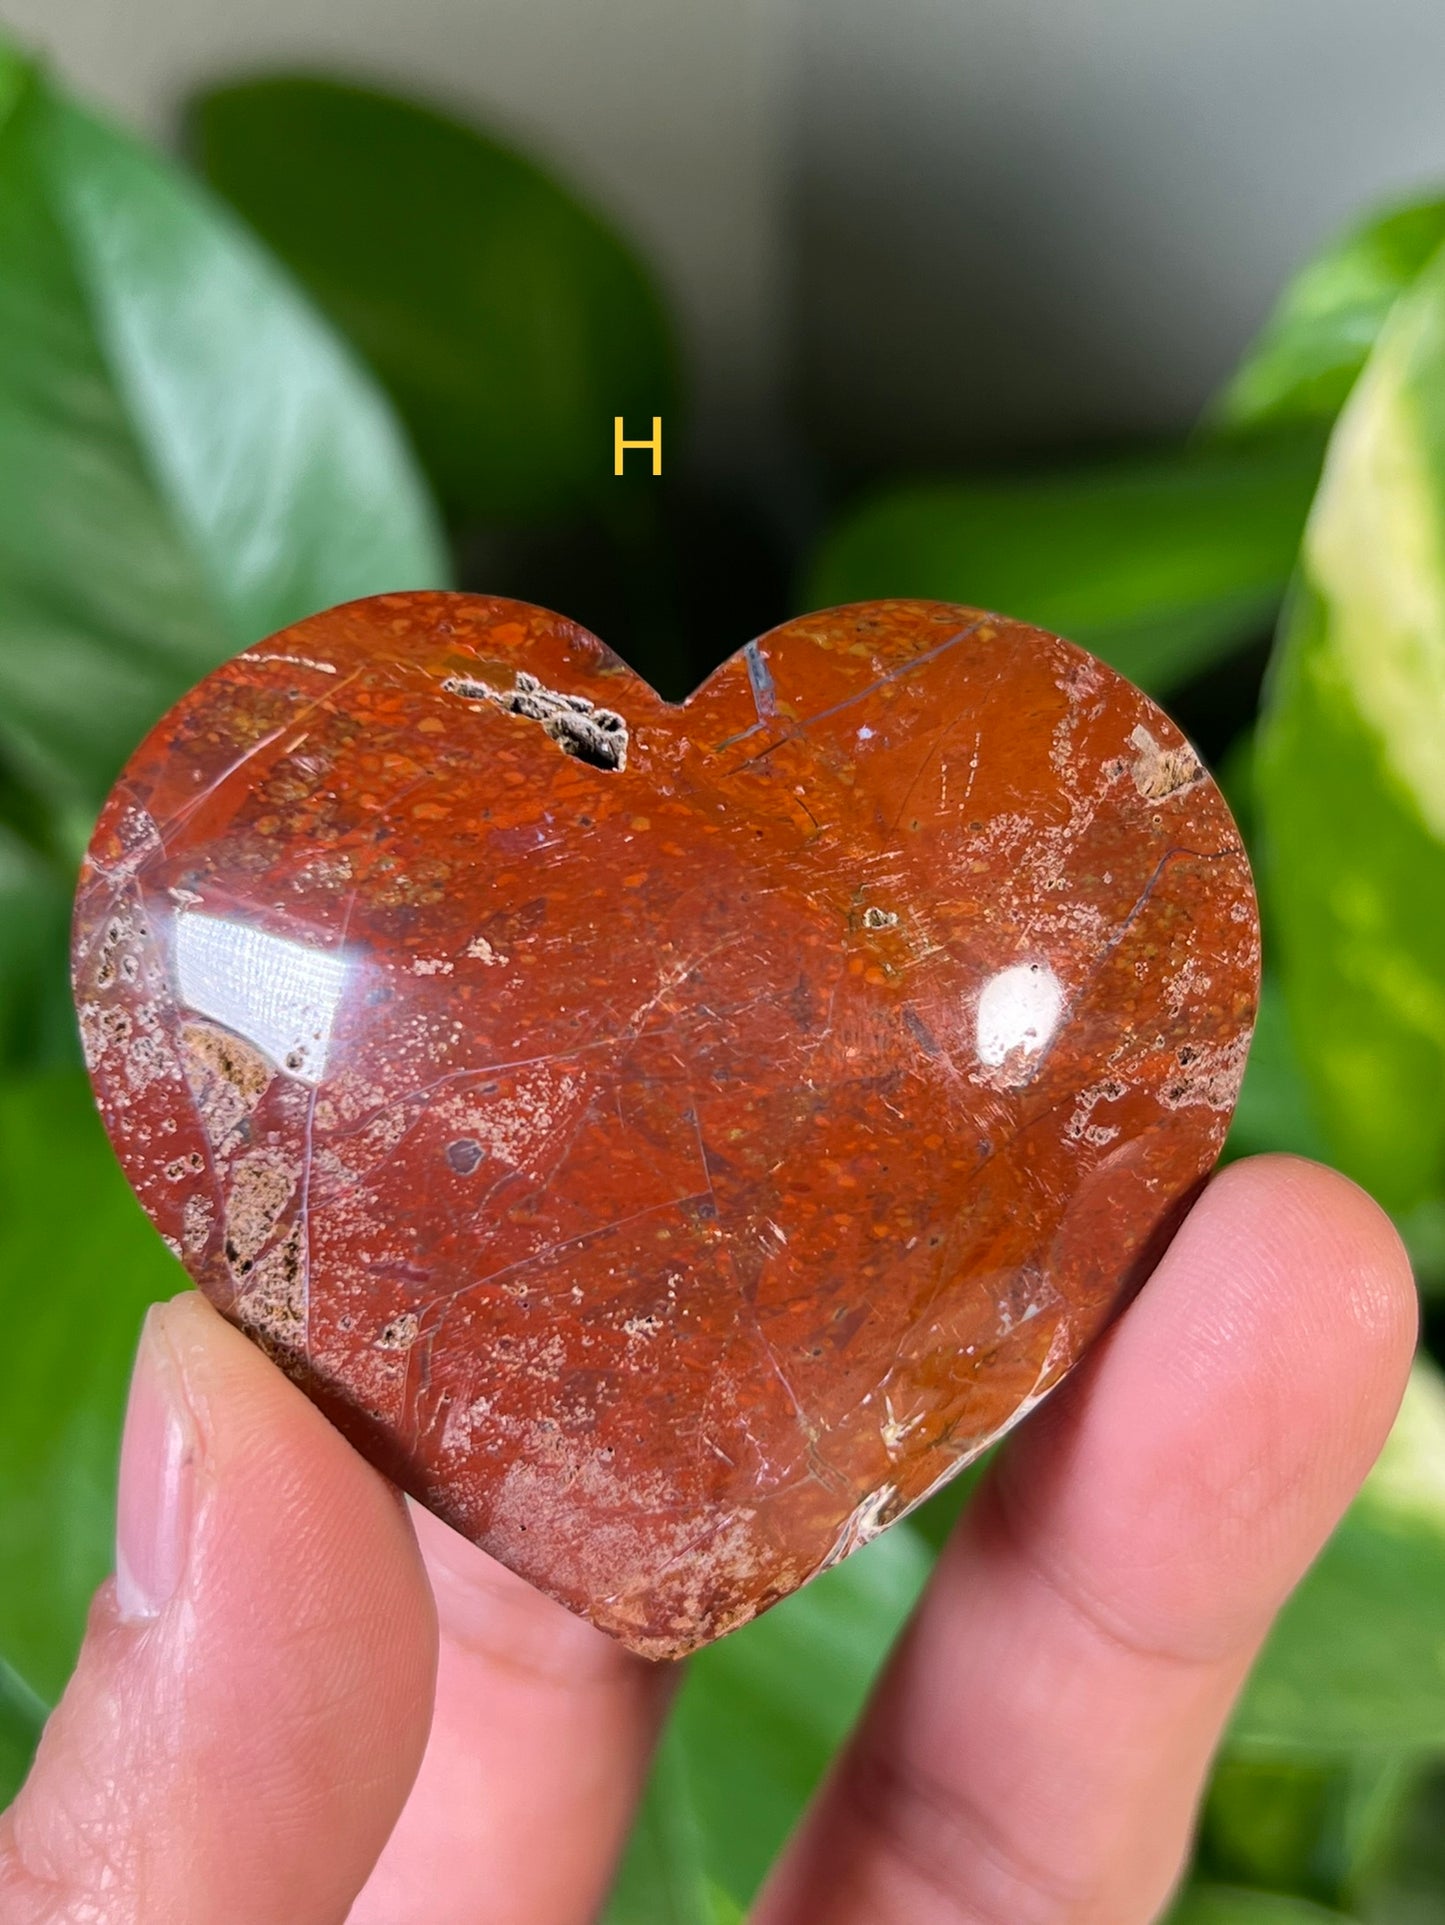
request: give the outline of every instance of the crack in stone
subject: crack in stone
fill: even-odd
[[[776,714],[776,689],[774,681],[758,642],[754,640],[743,650],[759,724],[769,720]]]

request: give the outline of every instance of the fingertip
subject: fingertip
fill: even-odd
[[[1232,1431],[1239,1449],[1272,1459],[1285,1475],[1302,1441],[1309,1438],[1313,1455],[1300,1469],[1304,1482],[1334,1479],[1344,1490],[1352,1489],[1382,1446],[1403,1394],[1418,1335],[1418,1298],[1408,1257],[1393,1222],[1369,1194],[1334,1169],[1293,1155],[1268,1154],[1229,1165],[1210,1183],[1140,1299],[1141,1316],[1124,1338],[1125,1353],[1156,1377],[1181,1410],[1203,1419],[1212,1405],[1220,1431]],[[1213,1455],[1230,1460],[1229,1437],[1219,1436]]]
[[[1288,1154],[1266,1154],[1230,1164],[1211,1180],[1099,1360],[1096,1375],[1152,1377],[1175,1399],[1223,1399],[1231,1384],[1262,1399],[1271,1390],[1307,1400],[1312,1386],[1356,1413],[1381,1398],[1393,1416],[1418,1335],[1418,1299],[1407,1254],[1390,1216],[1358,1185],[1326,1166]]]
[[[1213,1179],[1201,1201],[1211,1214],[1237,1224],[1280,1264],[1296,1266],[1303,1251],[1311,1252],[1334,1317],[1347,1321],[1362,1344],[1379,1352],[1383,1363],[1403,1373],[1418,1341],[1419,1299],[1409,1255],[1393,1219],[1368,1192],[1345,1175],[1319,1162],[1286,1153],[1269,1153],[1243,1159],[1226,1167]]]

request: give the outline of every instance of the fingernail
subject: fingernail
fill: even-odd
[[[194,1478],[198,1447],[193,1417],[184,1397],[178,1361],[162,1330],[163,1305],[153,1305],[145,1318],[132,1379],[121,1452],[116,1529],[116,1598],[121,1618],[142,1621],[156,1618],[178,1591],[185,1568],[194,1506]]]

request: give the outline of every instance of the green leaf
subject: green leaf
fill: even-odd
[[[1375,214],[1334,240],[1296,274],[1212,411],[1212,420],[1221,427],[1250,430],[1331,422],[1341,409],[1397,299],[1410,288],[1445,240],[1445,200],[1426,200]]]
[[[1233,815],[1241,836],[1247,847],[1252,846],[1255,834],[1255,778],[1256,742],[1255,727],[1251,724],[1240,731],[1218,759],[1213,772]]]
[[[1257,1019],[1245,1075],[1226,1146],[1228,1158],[1270,1151],[1285,1151],[1319,1160],[1327,1159],[1327,1147],[1311,1106],[1310,1094],[1291,1037],[1282,995],[1272,976],[1264,976]]]
[[[1231,1758],[1346,1758],[1359,1748],[1445,1755],[1445,1436],[1445,1382],[1433,1365],[1417,1362],[1401,1413],[1379,1461],[1337,1532],[1277,1620],[1236,1713],[1227,1742]]]
[[[0,753],[0,835],[19,841],[31,854],[60,873],[69,874],[78,862],[90,823],[84,816],[68,821],[51,799],[32,786],[12,765],[8,758]]]
[[[902,1522],[752,1623],[701,1652],[689,1665],[644,1809],[641,1836],[633,1839],[607,1925],[651,1925],[674,1914],[645,1910],[647,1895],[670,1890],[661,1871],[649,1887],[643,1875],[657,1861],[659,1833],[674,1840],[665,1862],[669,1876],[682,1880],[689,1904],[705,1903],[709,1925],[737,1925],[858,1713],[887,1651],[921,1590],[933,1557],[911,1524]]]
[[[737,1925],[841,1742],[852,1728],[883,1659],[923,1587],[935,1553],[985,1467],[981,1463],[954,1480],[918,1512],[769,1612],[692,1659],[603,1925],[692,1925]]]
[[[198,99],[191,114],[195,148],[206,175],[288,264],[386,382],[449,509],[460,518],[536,520],[615,498],[623,485],[613,477],[613,420],[621,414],[629,437],[650,436],[652,416],[662,415],[666,450],[674,428],[674,354],[664,309],[639,259],[596,214],[527,159],[464,124],[401,98],[317,78],[293,77],[225,86]]]
[[[1445,1199],[1431,1198],[1396,1217],[1396,1225],[1406,1246],[1422,1296],[1431,1301],[1445,1300]]]
[[[44,1723],[47,1708],[4,1661],[0,1659],[0,1811],[8,1806],[26,1775]]]
[[[692,1662],[674,1716],[686,1758],[707,1872],[718,1887],[746,1908],[858,1713],[889,1647],[915,1601],[931,1566],[931,1555],[909,1525],[903,1522],[745,1628],[701,1652]]]
[[[1439,1925],[1445,1888],[1445,1769],[1436,1768],[1419,1780],[1410,1806],[1385,1868],[1371,1886],[1364,1912],[1371,1925]]]
[[[1282,994],[1276,979],[1267,972],[1263,981],[1256,1025],[1243,1083],[1225,1147],[1224,1160],[1268,1152],[1283,1152],[1328,1162],[1331,1150],[1318,1123],[1312,1095],[1291,1036]],[[1432,1197],[1395,1216],[1396,1226],[1406,1246],[1422,1296],[1430,1300],[1445,1299],[1445,1199]]]
[[[1189,1889],[1167,1916],[1167,1925],[1338,1925],[1348,1915],[1322,1908],[1302,1899],[1254,1890],[1202,1884]]]
[[[687,1759],[675,1724],[669,1724],[661,1740],[602,1925],[714,1925],[715,1908],[703,1867],[701,1839],[689,1782]]]
[[[137,738],[182,691],[226,656],[308,612],[363,593],[443,581],[445,558],[411,457],[377,388],[233,217],[152,153],[74,106],[11,54],[0,89],[0,751],[19,782],[57,804],[92,811]]]
[[[1443,256],[1397,307],[1337,426],[1302,551],[1300,584],[1283,626],[1260,729],[1256,779],[1266,889],[1275,924],[1275,955],[1298,1049],[1334,1159],[1395,1211],[1445,1193],[1445,261]]]
[[[110,1569],[117,1444],[130,1365],[144,1307],[184,1286],[186,1279],[146,1219],[115,1163],[81,1071],[31,1079],[0,1088],[0,1317],[6,1336],[0,1407],[0,1660],[33,1698],[48,1706],[58,1695],[78,1648],[90,1595]]]
[[[1236,447],[1192,449],[1030,479],[920,484],[889,488],[849,515],[825,542],[806,583],[805,600],[812,608],[891,596],[935,598],[993,609],[1067,635],[1158,695],[1243,644],[1268,632],[1288,582],[1319,465],[1315,445],[1283,441]]]
[[[1368,1752],[1340,1761],[1222,1759],[1210,1785],[1201,1825],[1201,1857],[1219,1882],[1297,1893],[1322,1903],[1354,1908],[1379,1881],[1405,1830],[1424,1772],[1413,1758]]]
[[[0,1071],[30,1070],[79,1062],[79,1045],[68,982],[68,956],[71,892],[68,879],[0,829]]]

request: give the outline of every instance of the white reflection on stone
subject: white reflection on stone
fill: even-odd
[[[1015,1050],[1027,1056],[1037,1056],[1050,1042],[1063,1011],[1064,993],[1060,980],[1046,963],[1018,963],[997,973],[986,982],[978,1000],[976,1023],[976,1048],[979,1061],[987,1067],[1000,1067]]]
[[[176,965],[180,999],[191,1009],[232,1029],[302,1081],[319,1084],[324,1072],[333,1021],[350,969],[343,955],[275,936],[246,924],[188,910],[176,922]]]

